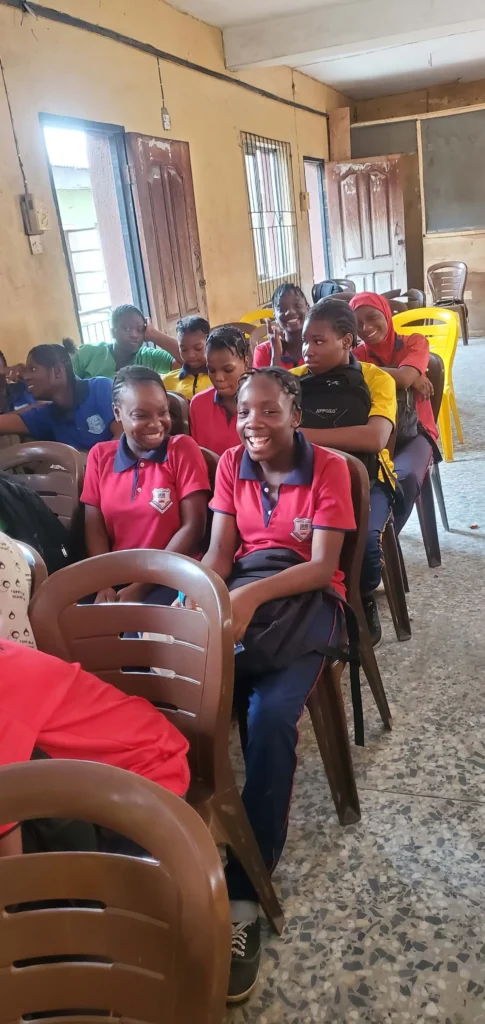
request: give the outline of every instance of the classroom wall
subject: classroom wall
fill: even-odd
[[[0,6],[0,53],[20,152],[30,191],[48,206],[50,229],[42,237],[43,255],[31,255],[17,200],[24,187],[16,153],[5,91],[0,77],[0,302],[1,316],[0,347],[11,361],[22,358],[33,344],[79,335],[50,185],[47,161],[38,116],[40,112],[122,125],[126,130],[189,141],[201,246],[211,323],[233,320],[257,303],[256,278],[240,140],[242,130],[291,143],[302,284],[308,293],[313,282],[307,213],[299,213],[299,192],[304,190],[303,157],[328,158],[327,120],[175,65],[161,61],[165,103],[172,117],[172,131],[163,134],[161,123],[161,96],[156,58],[111,40]],[[161,0],[138,0],[121,8],[118,0],[58,0],[56,8],[226,74],[220,31],[171,8]],[[233,76],[323,112],[349,103],[336,91],[286,67],[276,67]]]
[[[455,83],[410,92],[354,102],[351,108],[352,123],[380,120],[434,112],[441,110],[458,108],[485,103],[485,79],[469,83]]]

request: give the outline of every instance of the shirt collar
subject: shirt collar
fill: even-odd
[[[195,373],[191,368],[184,363],[179,373],[179,379],[182,380],[188,376],[197,377],[202,374],[207,374],[207,368],[205,365],[199,370]]]
[[[300,431],[295,431],[295,444],[296,464],[284,480],[283,485],[310,486],[313,480],[314,458],[314,450],[312,444],[308,443]],[[239,472],[239,479],[262,481],[262,472],[259,463],[252,461],[246,449],[242,457]]]
[[[125,434],[123,434],[120,439],[113,465],[114,472],[120,473],[127,469],[131,468],[139,462],[141,458],[157,463],[164,463],[168,457],[168,448],[169,438],[164,439],[159,448],[145,453],[138,458],[131,451],[128,446]]]

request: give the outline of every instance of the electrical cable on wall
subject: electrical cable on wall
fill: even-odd
[[[18,162],[23,182],[25,195],[29,192],[28,185],[23,162],[21,157],[18,139],[16,131],[10,99],[9,93],[6,80],[4,66],[0,56],[0,68],[5,94],[7,105],[17,157]]]

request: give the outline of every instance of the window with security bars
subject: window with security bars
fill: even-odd
[[[258,282],[258,299],[261,304],[270,302],[274,290],[282,281],[291,280],[297,282],[299,278],[297,234],[292,178],[291,149],[290,144],[243,132],[242,137],[249,205],[249,214],[252,231]]]

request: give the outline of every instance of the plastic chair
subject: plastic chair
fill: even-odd
[[[241,322],[250,324],[254,324],[257,326],[264,324],[267,319],[274,320],[274,312],[271,306],[263,307],[256,309],[250,311],[241,316]]]
[[[257,323],[253,323],[241,321],[242,322],[231,322],[219,325],[217,327],[232,327],[241,331],[246,336],[250,337],[252,333],[257,327]],[[218,328],[213,328],[210,330],[214,330]]]
[[[458,341],[458,315],[452,311],[439,307],[427,307],[411,310],[393,317],[393,324],[397,333],[403,335],[422,334],[429,339],[430,351],[440,356],[443,361],[445,374],[443,395],[438,422],[445,461],[453,461],[452,415],[454,421],[459,442],[463,444],[463,435],[453,385],[452,368]]]
[[[19,469],[28,470],[21,476],[21,482],[39,495],[69,531],[73,529],[76,518],[78,514],[85,467],[85,456],[70,446],[57,442],[27,442],[0,450],[0,473]]]
[[[219,456],[211,450],[201,446],[200,449],[206,462],[212,494],[214,491],[215,480],[218,462],[219,462]]]
[[[428,375],[434,389],[434,393],[431,399],[431,404],[435,421],[438,424],[444,390],[444,382],[445,376],[443,359],[436,353],[430,353],[430,357],[428,367]],[[443,526],[446,532],[450,532],[443,492],[439,465],[432,462],[430,468],[431,478]]]
[[[429,267],[427,273],[427,280],[431,293],[434,306],[444,306],[458,314],[460,320],[461,332],[464,345],[468,345],[469,336],[468,331],[468,313],[464,297],[468,271],[467,265],[460,261],[449,261],[442,263],[434,264]]]
[[[170,415],[172,422],[171,436],[182,434],[190,435],[189,408],[189,403],[185,397],[181,393],[168,391],[167,393]]]
[[[1,1024],[23,1020],[29,1013],[72,1023],[98,1024],[111,1018],[165,1024],[223,1024],[230,962],[230,929],[227,891],[218,851],[202,821],[184,801],[150,781],[112,766],[72,760],[37,760],[0,768],[0,819],[2,823],[37,817],[72,817],[100,824],[132,839],[151,854],[154,860],[92,852],[61,852],[14,856],[0,859],[0,928]]]
[[[356,285],[352,280],[344,279],[328,279],[314,284],[312,288],[312,300],[314,304],[326,297],[339,298],[345,297],[347,301],[347,294],[351,296],[356,293]],[[332,292],[331,286],[336,286],[340,290]]]
[[[46,580],[48,575],[47,568],[44,561],[38,552],[25,542],[15,541],[28,563],[31,575],[30,590],[30,599],[45,580]]]
[[[191,786],[187,798],[205,821],[216,841],[227,843],[241,863],[257,891],[260,904],[278,933],[283,929],[283,915],[240,798],[229,758],[229,733],[233,694],[234,648],[228,590],[218,576],[189,557],[152,549],[112,552],[74,564],[50,576],[35,595],[28,613],[39,649],[70,661],[79,661],[83,667],[127,693],[142,696],[163,709],[190,741]],[[102,588],[132,583],[163,584],[184,593],[200,606],[203,612],[145,604],[78,605],[78,600]],[[125,638],[123,633],[157,634],[157,639]],[[161,669],[161,673],[140,671],[140,667]]]

